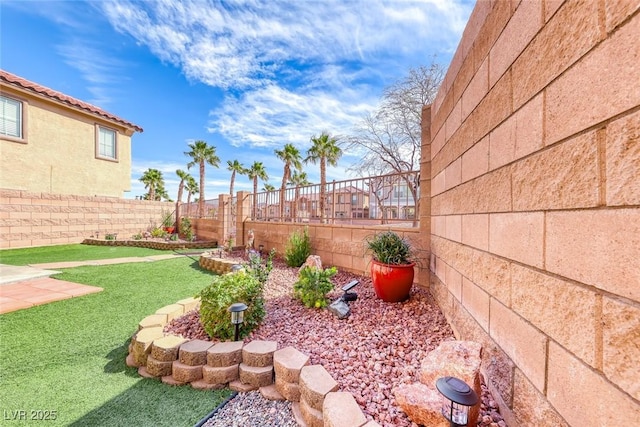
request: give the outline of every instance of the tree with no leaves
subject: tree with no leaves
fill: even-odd
[[[333,137],[327,132],[323,131],[320,136],[316,137],[315,135],[311,138],[312,146],[308,151],[305,163],[309,162],[313,163],[320,162],[320,215],[321,223],[324,223],[325,215],[326,189],[326,165],[337,166],[337,161],[342,155],[342,151],[337,144],[338,142],[337,138]]]
[[[208,145],[205,141],[199,140],[187,145],[192,150],[184,153],[185,155],[191,157],[192,161],[187,164],[187,167],[190,168],[195,165],[199,165],[200,182],[198,216],[202,218],[205,214],[204,209],[205,193],[204,195],[205,173],[205,164],[210,164],[211,166],[218,167],[220,160],[216,153],[216,147]]]
[[[384,89],[381,104],[378,110],[366,116],[363,121],[356,129],[356,134],[347,138],[345,151],[362,153],[361,160],[349,169],[369,176],[418,170],[420,166],[421,142],[421,124],[422,106],[432,103],[444,76],[444,68],[434,62],[430,66],[422,66],[409,70],[409,75]]]

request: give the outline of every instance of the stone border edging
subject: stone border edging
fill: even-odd
[[[263,397],[270,400],[287,400],[293,403],[292,410],[297,423],[304,427],[343,426],[346,419],[351,427],[381,427],[374,421],[368,421],[351,393],[338,391],[338,384],[322,365],[309,365],[309,357],[293,347],[278,348],[278,342],[255,340],[245,344],[241,341],[214,343],[197,339],[189,340],[163,331],[166,324],[199,306],[199,299],[187,298],[161,308],[139,322],[138,330],[132,337],[126,361],[127,366],[137,367],[140,375],[147,378],[157,378],[169,385],[190,385],[194,388],[208,390],[228,387],[237,392],[259,390]]]
[[[200,255],[199,262],[199,266],[204,269],[210,271],[214,272],[221,275],[228,273],[232,271],[232,266],[239,263],[236,261],[226,260],[221,257],[223,251],[218,251],[220,256],[215,257],[212,252],[206,252]]]
[[[179,242],[169,241],[165,242],[142,240],[111,240],[93,239],[89,238],[82,241],[82,244],[102,246],[125,246],[140,247],[161,250],[188,249],[203,249],[214,248],[218,246],[217,241],[213,240],[189,242]]]

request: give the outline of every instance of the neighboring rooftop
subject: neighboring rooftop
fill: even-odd
[[[13,86],[28,90],[54,100],[78,109],[93,113],[115,122],[119,123],[138,132],[143,132],[143,129],[139,126],[123,119],[93,105],[69,96],[62,93],[38,84],[8,72],[0,69],[0,80],[4,81]]]

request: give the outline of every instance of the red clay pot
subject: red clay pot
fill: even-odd
[[[371,263],[371,274],[374,290],[378,298],[386,302],[400,302],[409,298],[410,293],[414,277],[414,269],[415,263],[403,265],[393,265],[385,264],[372,260]]]

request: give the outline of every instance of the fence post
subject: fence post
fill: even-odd
[[[219,194],[218,199],[218,235],[221,236],[221,241],[218,246],[225,246],[231,232],[229,221],[231,209],[231,202],[229,194]]]
[[[251,192],[245,191],[238,191],[236,198],[236,216],[235,220],[236,226],[236,244],[239,245],[246,246],[247,236],[248,230],[245,230],[244,224],[246,220],[250,218],[251,214]]]

